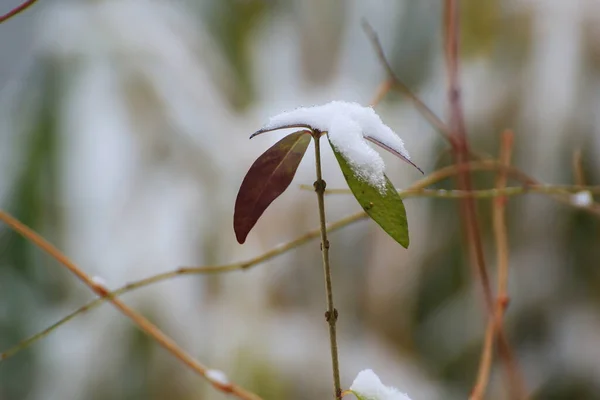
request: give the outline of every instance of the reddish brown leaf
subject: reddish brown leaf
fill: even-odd
[[[241,185],[236,201],[234,215],[234,229],[238,243],[244,243],[248,234],[260,217],[271,203],[287,189],[293,178],[311,140],[310,131],[300,131],[289,135],[278,142],[261,155],[250,168]]]

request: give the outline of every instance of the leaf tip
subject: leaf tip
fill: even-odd
[[[244,236],[238,235],[236,232],[236,238],[239,244],[244,244],[246,240],[246,237]]]
[[[248,235],[249,231],[245,231],[241,221],[238,213],[236,212],[234,215],[233,226],[236,239],[239,244],[244,244]]]
[[[419,171],[423,175],[425,175],[425,172],[418,166],[412,161],[409,159],[404,157],[400,157],[402,160],[411,165]]]
[[[249,139],[251,139],[265,132],[264,129],[261,129],[255,132],[250,135]]]
[[[309,134],[314,130],[310,125],[304,124],[290,124],[288,125],[284,125],[272,127],[273,126],[268,125],[251,134],[249,138],[251,139],[263,133],[270,132],[278,130],[296,128],[304,128],[299,131],[294,133],[302,132]]]

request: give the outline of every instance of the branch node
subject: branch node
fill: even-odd
[[[504,295],[505,296],[500,296],[498,299],[498,303],[500,307],[504,310],[506,310],[508,307],[510,303],[510,299],[508,296]]]
[[[325,180],[321,179],[316,181],[315,181],[313,185],[315,189],[315,191],[319,193],[319,192],[322,193],[325,191],[327,185],[326,184]]]

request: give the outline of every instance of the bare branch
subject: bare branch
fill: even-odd
[[[394,72],[386,57],[378,37],[375,31],[367,21],[363,18],[362,23],[363,29],[373,47],[380,62],[386,71],[387,79],[382,85],[372,103],[379,103],[381,100],[390,89],[395,89],[406,95],[429,123],[448,140],[452,139],[448,128],[440,118],[422,101],[402,82]]]
[[[457,166],[462,166],[468,163],[470,152],[462,104],[461,89],[459,76],[460,32],[460,0],[445,0],[444,13],[444,39],[446,54],[446,66],[448,85],[447,93],[450,122],[449,126],[454,159]],[[479,220],[474,199],[469,197],[461,201],[460,208],[462,223],[469,251],[472,257],[473,263],[483,291],[484,302],[489,318],[493,320],[496,314],[493,299],[493,295],[488,274],[481,236]],[[513,355],[502,325],[498,325],[497,330],[497,337],[500,357],[509,372],[511,398],[518,399],[524,398],[520,382],[515,371],[515,363]],[[472,181],[470,171],[466,170],[458,176],[458,189],[469,191],[472,189]]]
[[[471,395],[470,400],[483,400],[488,383],[493,356],[493,347],[496,331],[502,330],[504,312],[508,304],[508,245],[505,215],[506,197],[501,196],[494,199],[493,204],[493,225],[497,256],[498,280],[496,308],[494,315],[489,317],[486,331],[477,380]],[[514,138],[512,131],[505,131],[502,137],[500,154],[499,159],[501,164],[508,167],[510,163]],[[505,364],[510,381],[518,383],[518,396],[523,397],[523,385],[511,352],[509,359],[512,364]],[[506,171],[500,170],[496,180],[496,189],[500,191],[506,188],[507,176]]]
[[[210,382],[212,386],[223,392],[232,394],[243,400],[261,400],[258,396],[233,383],[224,383],[214,379],[206,373],[210,370],[195,360],[157,327],[144,317],[113,296],[105,287],[97,283],[77,266],[64,254],[34,231],[7,213],[0,211],[0,219],[13,229],[51,256],[77,277],[102,299],[108,300],[120,311],[134,322],[140,329],[151,337],[164,348],[190,368]]]
[[[0,16],[0,23],[2,23],[11,18],[24,11],[38,1],[36,0],[28,0],[26,1],[15,8],[11,10],[7,13],[3,15]]]

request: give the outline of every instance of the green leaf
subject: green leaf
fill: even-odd
[[[238,243],[244,243],[248,234],[269,205],[287,189],[293,178],[311,140],[310,131],[303,130],[290,134],[278,142],[261,155],[251,166],[242,183],[235,203],[234,220],[234,229]]]
[[[399,195],[389,179],[385,175],[386,185],[386,189],[385,193],[381,193],[377,188],[358,176],[350,166],[342,154],[333,145],[331,146],[345,178],[351,191],[359,203],[368,215],[387,233],[395,240],[404,247],[408,249],[409,243],[409,237],[408,226],[405,208],[402,199]]]

